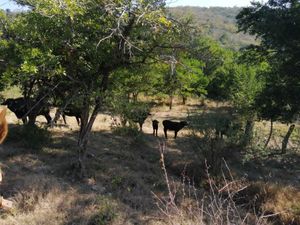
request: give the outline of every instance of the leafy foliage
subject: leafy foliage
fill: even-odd
[[[289,0],[274,0],[263,3],[253,3],[250,7],[243,9],[237,17],[240,30],[255,35],[261,39],[261,45],[257,48],[267,59],[271,68],[266,77],[266,84],[262,93],[258,99],[258,103],[261,107],[261,117],[275,120],[290,121],[294,120],[299,112],[299,101],[298,96],[300,92],[299,85],[299,74],[300,68],[298,63],[300,58],[299,52],[299,36],[300,38],[299,25],[300,17],[299,15],[300,5],[299,1]]]
[[[80,149],[78,158],[85,158],[89,134],[98,113],[103,106],[104,96],[109,94],[109,77],[115,71],[131,66],[131,71],[137,70],[143,64],[159,59],[163,49],[171,49],[178,42],[177,37],[181,33],[180,25],[168,19],[164,8],[165,4],[162,0],[139,1],[113,0],[102,1],[84,0],[75,1],[63,0],[58,2],[54,0],[22,0],[16,1],[29,7],[29,11],[17,15],[14,19],[13,23],[9,24],[6,40],[16,49],[12,63],[7,65],[5,69],[6,79],[22,87],[24,96],[40,98],[51,97],[62,99],[58,102],[66,103],[66,99],[71,99],[75,96],[83,106],[78,144]],[[134,83],[140,80],[131,77]],[[79,160],[83,171],[83,160]]]

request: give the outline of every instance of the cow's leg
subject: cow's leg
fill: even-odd
[[[66,118],[64,114],[62,114],[63,120],[65,125],[67,125]]]
[[[76,120],[78,124],[79,127],[80,125],[80,117],[77,117],[76,115]]]
[[[47,121],[47,124],[50,124],[52,120],[52,119],[49,113],[45,113],[44,115]]]
[[[174,139],[176,139],[177,135],[177,132],[179,131],[174,131],[175,133]]]
[[[29,118],[28,124],[30,125],[34,125],[36,120],[36,115],[32,115],[28,116]]]
[[[167,136],[167,129],[165,127],[164,130],[165,138],[168,139]]]
[[[28,120],[27,121],[27,117],[23,117],[22,120],[23,124],[27,124]]]

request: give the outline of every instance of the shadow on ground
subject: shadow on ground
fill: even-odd
[[[50,201],[50,208],[56,208],[57,218],[61,216],[62,224],[95,224],[101,220],[105,224],[117,220],[116,224],[148,224],[152,220],[159,219],[159,210],[155,203],[153,192],[159,196],[166,196],[166,184],[161,170],[159,145],[165,143],[165,161],[168,173],[174,180],[180,182],[183,172],[199,186],[206,178],[205,158],[210,160],[218,165],[214,157],[224,158],[232,171],[237,178],[246,177],[250,180],[269,182],[299,187],[300,155],[296,152],[287,154],[283,156],[273,156],[268,158],[243,161],[245,153],[228,147],[222,142],[213,146],[200,135],[190,135],[188,131],[180,131],[177,139],[173,139],[173,134],[167,141],[162,137],[154,137],[150,134],[141,134],[137,137],[125,136],[119,136],[109,131],[95,131],[91,133],[87,161],[89,177],[82,182],[74,173],[74,163],[77,159],[77,139],[78,131],[61,132],[57,130],[51,130],[52,138],[36,149],[25,147],[22,138],[22,133],[15,132],[23,128],[19,125],[11,125],[10,130],[10,135],[0,151],[1,164],[5,174],[1,190],[4,196],[13,199],[18,206],[18,211],[14,217],[21,217],[21,213],[34,214],[43,202]],[[215,121],[214,116],[221,116],[213,111],[204,116],[204,121]],[[205,123],[202,129],[213,128],[214,123]],[[219,155],[214,155],[216,145],[220,150]],[[196,118],[190,118],[191,122]],[[14,224],[8,222],[4,224]]]

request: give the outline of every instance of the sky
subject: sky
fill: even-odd
[[[0,9],[6,9],[17,10],[21,10],[22,7],[21,7],[16,4],[12,2],[14,1],[6,0],[0,0]]]
[[[218,6],[226,7],[241,6],[247,6],[250,4],[250,0],[167,0],[169,6],[199,6],[203,7]],[[8,8],[12,10],[19,10],[22,8],[13,3],[13,1],[9,0],[0,0],[0,8],[2,9],[6,9]]]

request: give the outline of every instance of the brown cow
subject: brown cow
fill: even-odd
[[[2,144],[7,135],[8,131],[8,125],[5,117],[6,113],[6,108],[2,110],[0,114],[0,144]],[[0,195],[0,208],[5,209],[11,209],[13,206],[13,202],[5,199]],[[2,173],[0,168],[0,184],[2,181]]]
[[[6,108],[2,110],[0,114],[0,144],[2,144],[7,135],[8,131],[8,125],[5,117],[6,113]]]

